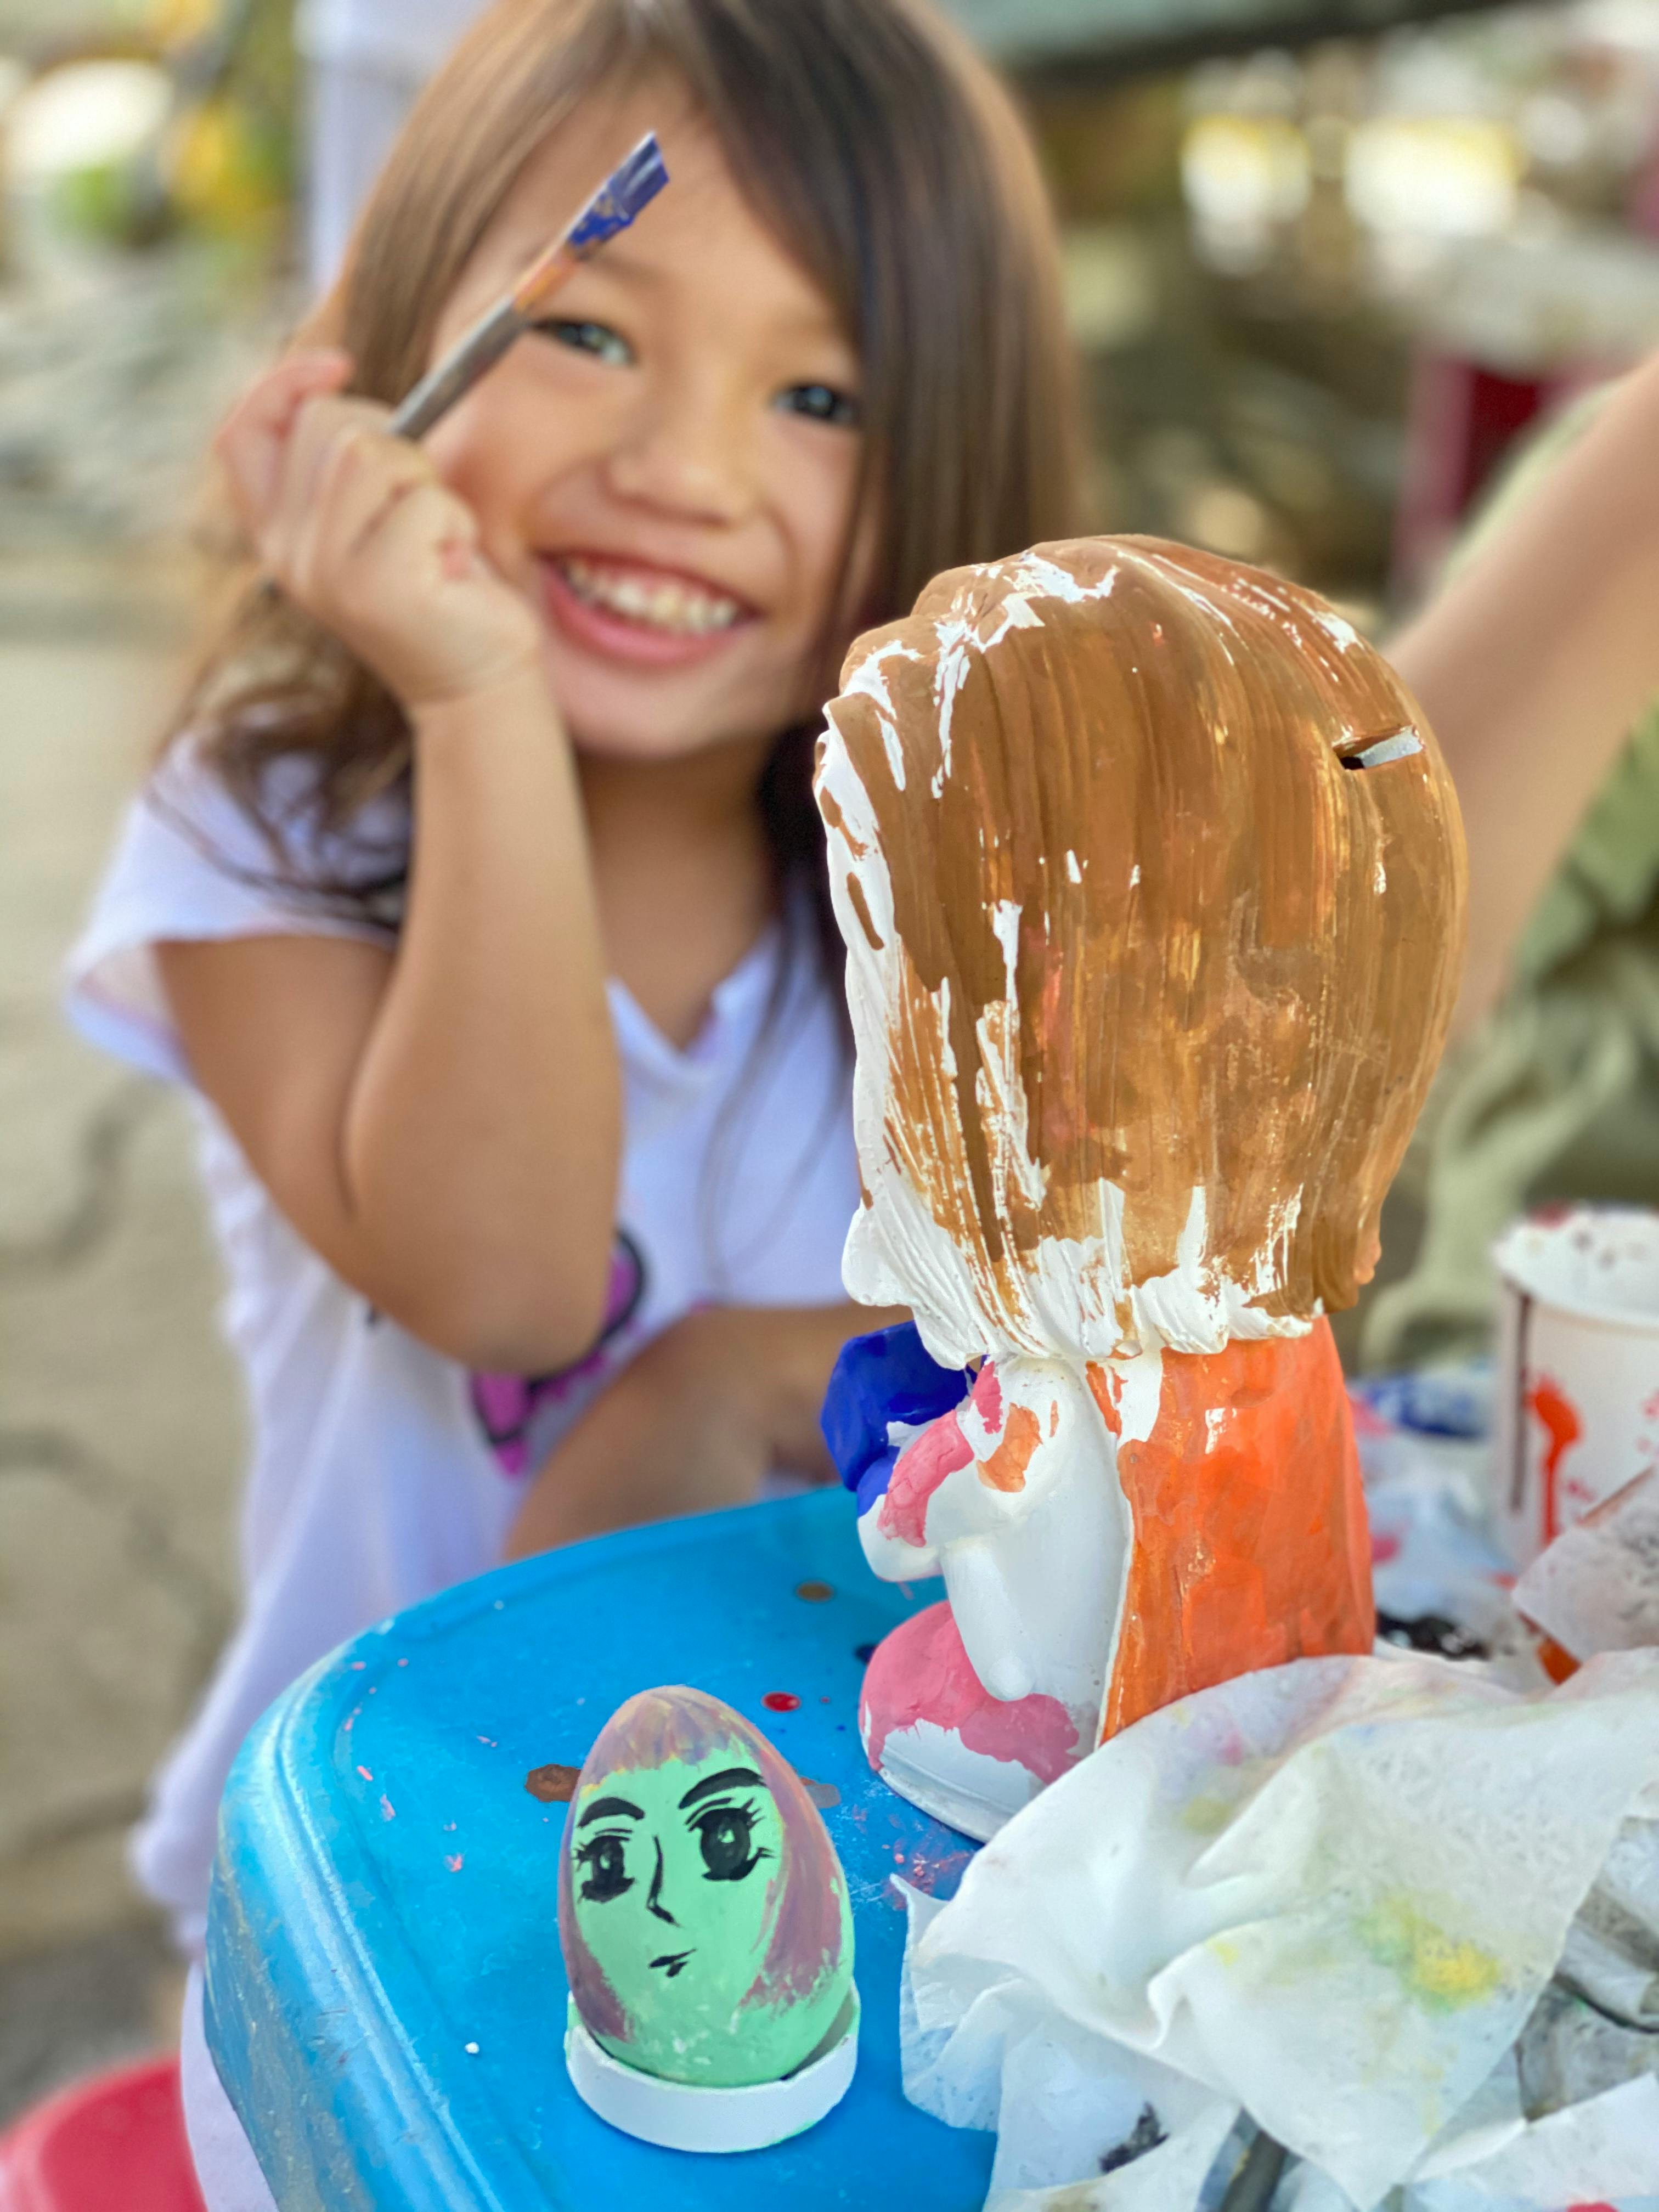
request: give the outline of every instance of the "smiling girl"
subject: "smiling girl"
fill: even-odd
[[[250,594],[211,655],[128,828],[74,964],[77,1018],[111,1048],[191,1086],[231,1285],[227,1323],[248,1373],[256,1440],[242,1534],[246,1617],[140,1832],[139,1869],[199,1948],[217,1798],[240,1736],[284,1684],[343,1637],[502,1556],[623,1522],[750,1498],[770,1469],[828,1477],[815,1416],[840,1341],[870,1319],[842,1304],[840,1249],[857,1200],[839,960],[808,776],[820,705],[852,635],[902,613],[932,574],[1073,528],[1072,399],[1048,216],[1028,149],[1001,94],[950,33],[911,0],[502,0],[430,88],[391,161],[314,338],[253,386],[217,446],[250,546],[280,595]],[[386,434],[387,408],[520,270],[647,127],[660,134],[672,185],[419,448]]]

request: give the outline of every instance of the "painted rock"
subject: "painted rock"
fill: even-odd
[[[845,1880],[830,1838],[800,1779],[756,1728],[721,1701],[688,1686],[665,1686],[640,1692],[611,1717],[580,1771],[568,1807],[560,1875],[559,1932],[574,2003],[592,2039],[613,2059],[664,2081],[720,2089],[775,2082],[797,2072],[842,2039],[854,2014],[853,1929]]]

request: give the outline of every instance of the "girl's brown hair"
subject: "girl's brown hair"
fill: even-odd
[[[1051,221],[1029,143],[994,76],[922,0],[498,0],[424,93],[360,222],[346,273],[306,335],[339,341],[355,358],[355,391],[393,404],[426,368],[441,307],[530,157],[584,99],[665,70],[682,81],[716,134],[740,190],[836,308],[861,358],[865,447],[858,507],[881,518],[873,579],[863,605],[839,606],[825,642],[824,693],[852,632],[906,611],[930,575],[1071,532],[1079,474],[1070,351],[1063,328]],[[246,597],[210,657],[182,715],[225,784],[283,855],[294,814],[274,802],[268,771],[278,761],[302,759],[305,826],[314,834],[346,833],[364,802],[406,781],[410,738],[398,704],[368,672],[291,606]],[[757,794],[781,892],[795,882],[811,887],[825,946],[840,947],[826,904],[820,831],[809,792],[813,726],[781,732]],[[309,888],[367,909],[401,880],[393,870]]]

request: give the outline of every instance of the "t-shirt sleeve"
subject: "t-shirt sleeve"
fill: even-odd
[[[291,831],[284,865],[255,823],[185,741],[174,748],[130,806],[82,932],[67,957],[64,1005],[70,1020],[89,1042],[149,1073],[188,1083],[190,1073],[163,990],[155,950],[159,943],[288,934],[342,936],[391,945],[396,937],[390,923],[353,918],[306,882],[351,880],[351,852],[368,856],[358,863],[364,878],[380,876],[400,842],[395,824],[369,824],[362,842],[329,854]],[[296,819],[291,795],[283,817]]]

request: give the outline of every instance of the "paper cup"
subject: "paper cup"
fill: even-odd
[[[1502,1285],[1492,1483],[1493,1516],[1500,1540],[1517,1568],[1526,1568],[1567,1526],[1659,1462],[1659,1213],[1637,1209],[1558,1208],[1514,1224],[1492,1248]]]

